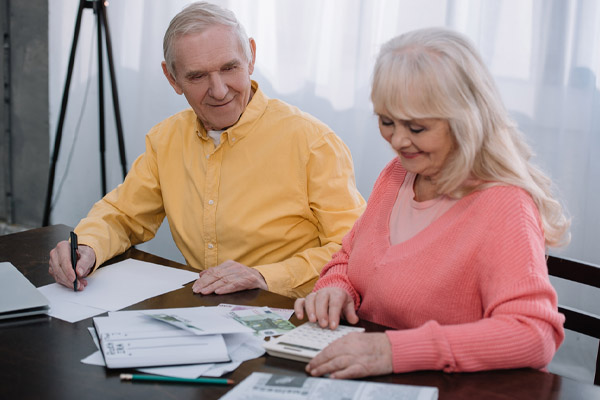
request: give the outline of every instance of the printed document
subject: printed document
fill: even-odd
[[[372,400],[389,399],[412,400],[438,400],[438,389],[434,387],[381,383],[352,380],[339,380],[301,376],[278,375],[265,373],[254,372],[222,397],[221,400],[260,400],[277,399],[302,400],[306,399],[317,400]]]

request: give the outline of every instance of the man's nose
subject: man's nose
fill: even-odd
[[[210,96],[216,99],[223,99],[227,96],[228,88],[225,82],[220,75],[221,74],[216,73],[211,75],[209,81],[209,92]]]

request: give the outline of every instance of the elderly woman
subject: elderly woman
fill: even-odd
[[[550,180],[529,162],[531,152],[508,115],[490,75],[476,50],[462,35],[443,29],[427,29],[411,32],[392,39],[382,47],[375,66],[371,97],[382,136],[399,155],[384,168],[374,187],[366,211],[343,240],[343,248],[326,264],[312,294],[295,302],[296,315],[334,330],[343,316],[352,325],[360,318],[392,328],[384,333],[353,333],[329,345],[305,367],[314,376],[329,374],[333,378],[349,378],[419,370],[468,371],[524,367],[545,368],[564,338],[563,317],[557,310],[557,296],[549,281],[545,259],[546,246],[558,246],[569,242],[569,221],[550,192]]]

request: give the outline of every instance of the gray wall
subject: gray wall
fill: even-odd
[[[1,69],[0,73],[2,106],[0,121],[0,222],[31,227],[41,226],[45,201],[49,164],[48,48],[48,0],[0,0],[0,30],[2,37]]]

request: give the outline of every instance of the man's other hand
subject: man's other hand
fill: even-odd
[[[260,288],[266,290],[268,289],[266,282],[259,271],[234,261],[228,260],[216,267],[210,268],[204,271],[200,272],[199,277],[194,283],[192,288],[194,293],[199,293],[205,295],[213,293],[218,294],[225,294],[250,289]]]

